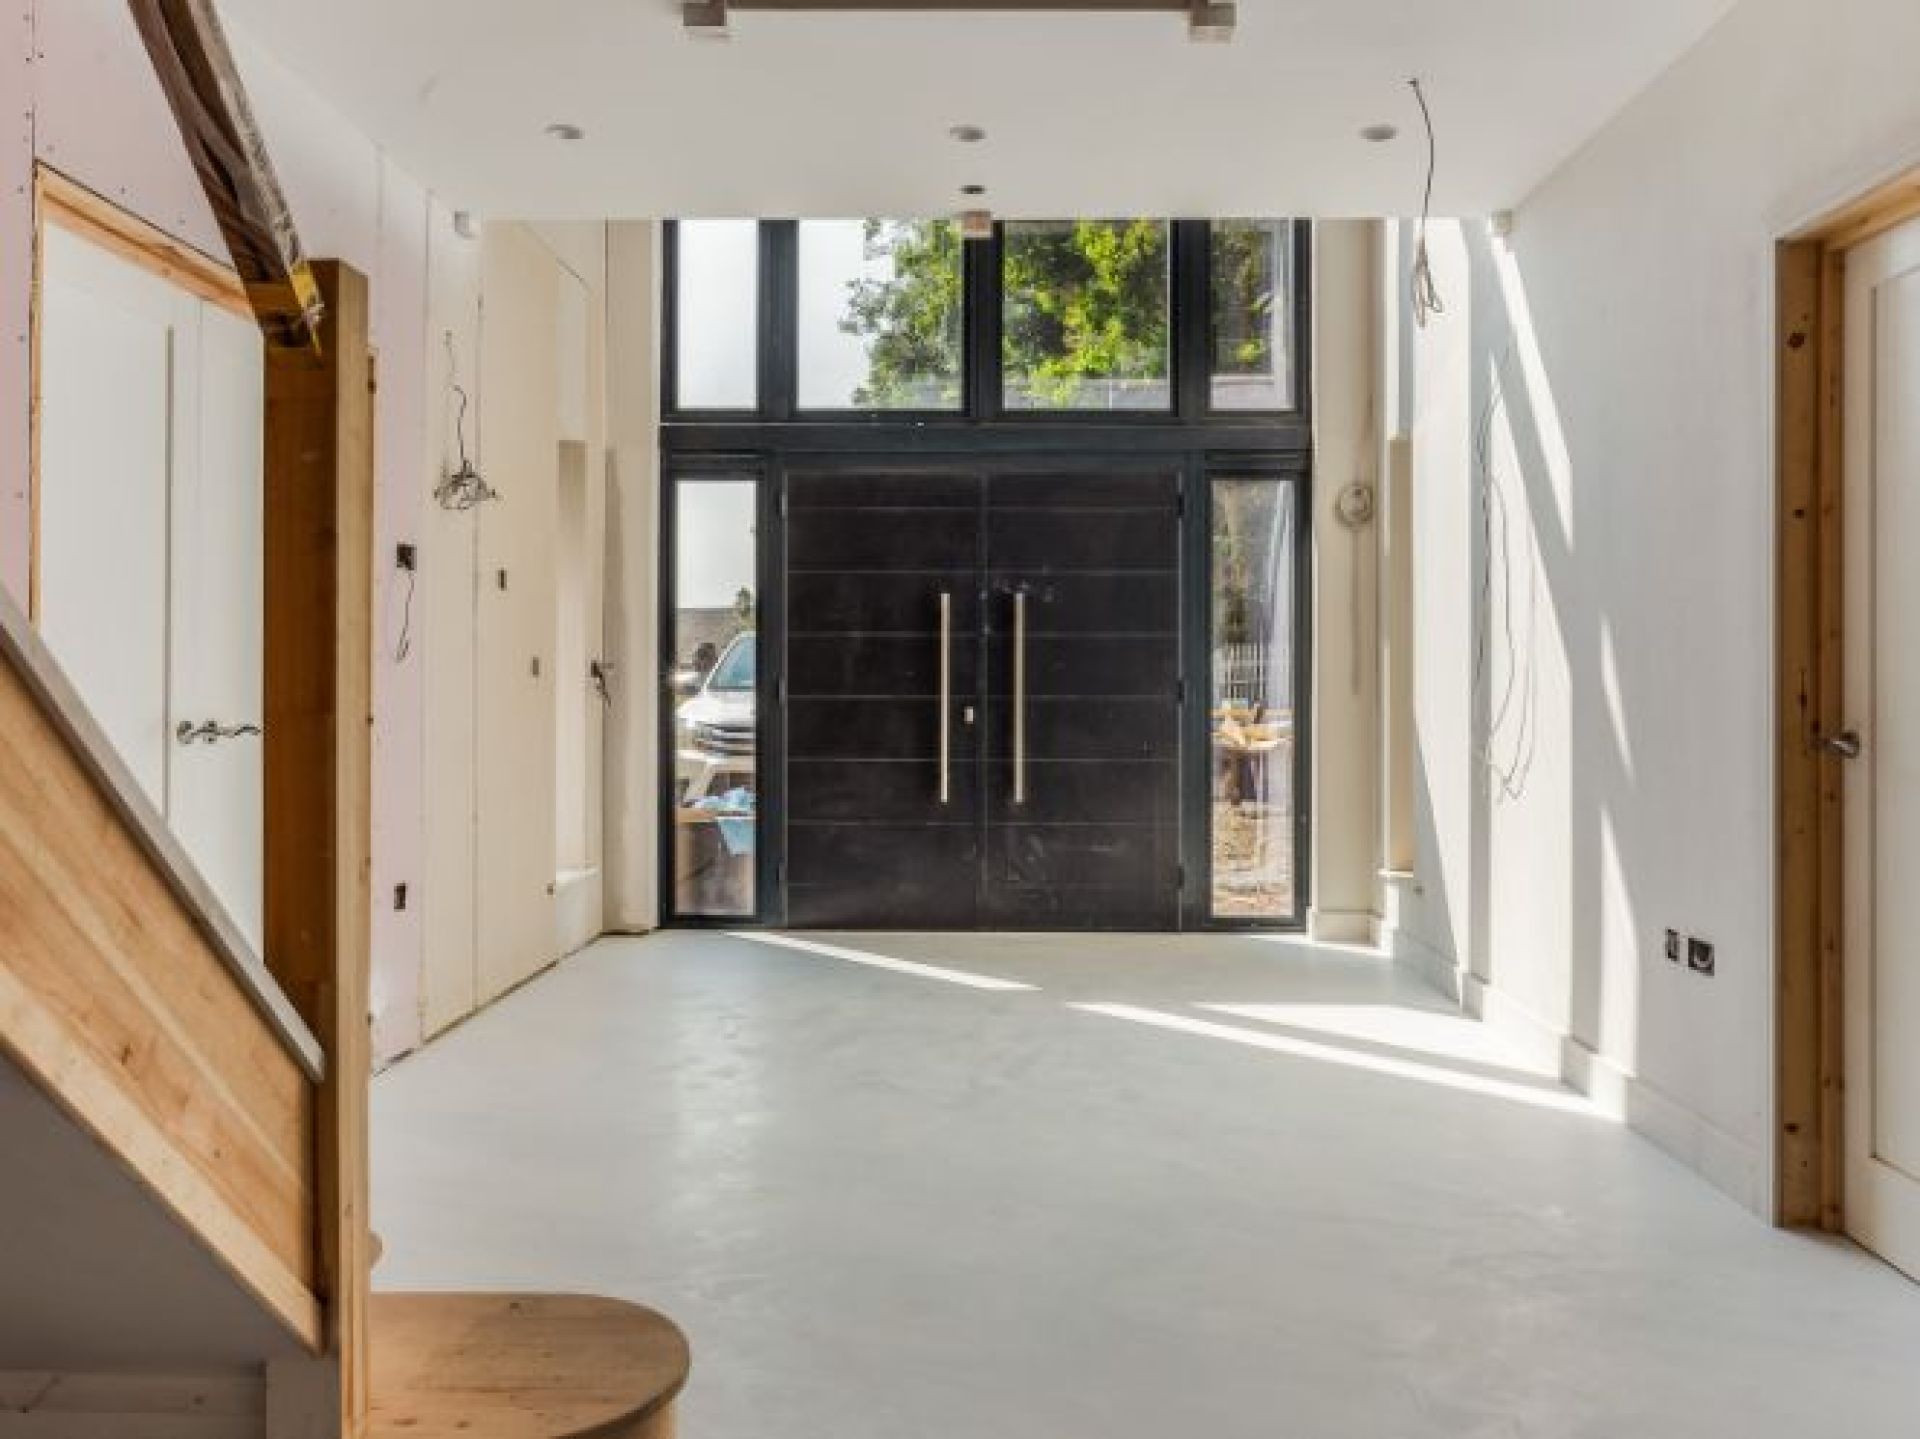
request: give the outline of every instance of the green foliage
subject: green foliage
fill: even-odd
[[[1284,303],[1285,276],[1278,267],[1270,232],[1260,223],[1217,222],[1212,230],[1211,284],[1213,316],[1211,354],[1216,375],[1265,375],[1272,371],[1272,323],[1276,307]]]
[[[1083,403],[1088,380],[1165,380],[1169,369],[1168,230],[1163,221],[1118,221],[1084,221],[1011,230],[1006,240],[1003,366],[1009,385],[1024,387],[1031,402],[1043,408],[1069,408]]]
[[[883,280],[852,280],[841,330],[865,339],[870,359],[869,384],[854,394],[855,404],[869,409],[954,407],[960,399],[963,310],[962,242],[957,225],[943,221],[888,221],[871,219],[865,222],[865,244],[869,259],[891,254],[894,276]]]
[[[1103,382],[1165,381],[1169,373],[1169,226],[1157,220],[1082,221],[1010,226],[1004,256],[1003,366],[1009,389],[1037,408],[1073,408],[1096,402]],[[962,239],[952,222],[868,220],[864,231],[868,259],[890,258],[891,276],[850,281],[841,329],[864,340],[870,360],[869,382],[854,398],[868,408],[951,408],[960,399],[964,302]],[[1221,223],[1213,230],[1214,367],[1219,374],[1264,374],[1272,366],[1270,316],[1284,299],[1285,275],[1277,272],[1270,230],[1256,224]]]

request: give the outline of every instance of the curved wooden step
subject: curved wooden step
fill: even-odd
[[[672,1439],[674,1403],[689,1373],[690,1353],[683,1333],[666,1317],[637,1305],[593,1296],[513,1294],[375,1294],[370,1308],[371,1392],[369,1439]]]

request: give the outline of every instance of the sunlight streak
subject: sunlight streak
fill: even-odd
[[[1607,1118],[1593,1104],[1571,1091],[1485,1077],[1418,1062],[1352,1050],[1327,1044],[1129,1005],[1101,1003],[1070,1006],[1081,1011],[1206,1038],[1226,1041],[1297,1058],[1332,1064],[1393,1078],[1411,1080],[1437,1087],[1597,1119]]]

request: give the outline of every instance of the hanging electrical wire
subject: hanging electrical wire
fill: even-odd
[[[1432,318],[1444,314],[1446,308],[1433,273],[1428,237],[1438,159],[1436,130],[1421,81],[1416,77],[1408,82],[1418,103],[1428,144],[1428,159],[1420,220],[1416,236],[1415,251],[1410,280],[1410,298],[1413,315],[1417,325],[1424,329]]]
[[[444,337],[448,355],[450,392],[459,401],[454,424],[458,458],[457,465],[451,466],[434,491],[434,498],[444,510],[469,511],[482,503],[500,498],[499,493],[487,483],[470,459],[466,438],[466,423],[470,407],[469,394],[458,382],[458,364],[452,330],[447,330]]]
[[[1533,548],[1528,545],[1525,638],[1516,633],[1512,518],[1495,459],[1493,438],[1499,418],[1506,408],[1508,372],[1517,359],[1517,341],[1510,339],[1491,371],[1489,396],[1474,426],[1473,446],[1480,504],[1482,573],[1475,623],[1473,691],[1477,701],[1486,690],[1485,731],[1477,752],[1506,800],[1518,800],[1525,794],[1537,745],[1537,669],[1535,654],[1538,614],[1538,568]],[[1497,698],[1491,693],[1494,667],[1490,653],[1496,630],[1503,645],[1499,664],[1500,692]]]
[[[393,663],[398,664],[404,663],[410,656],[413,644],[412,631],[412,613],[417,587],[417,571],[411,564],[401,568],[405,578],[405,591],[400,634],[393,651]]]

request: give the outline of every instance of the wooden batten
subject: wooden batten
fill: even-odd
[[[36,167],[34,181],[36,213],[40,225],[58,225],[202,299],[249,319],[255,318],[246,287],[231,266],[137,216],[42,162]]]
[[[371,732],[372,714],[373,385],[367,280],[345,264],[328,261],[313,267],[326,306],[317,348],[269,349],[267,375],[265,538],[266,960],[275,977],[319,1038],[329,1062],[320,1100],[317,1164],[320,1207],[316,1258],[319,1288],[328,1306],[331,1348],[339,1360],[344,1433],[358,1434],[366,1409],[366,1304],[372,1256],[368,1225],[367,1112],[371,1068],[369,1018]]]

